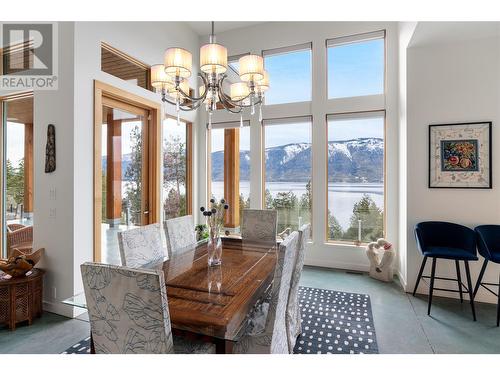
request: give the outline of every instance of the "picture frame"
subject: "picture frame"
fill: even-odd
[[[456,123],[444,124],[429,124],[429,155],[428,188],[486,189],[492,189],[492,152],[491,147],[492,125],[492,121]]]

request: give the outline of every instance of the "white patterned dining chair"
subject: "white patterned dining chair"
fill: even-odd
[[[249,209],[245,209],[242,211],[241,232],[242,241],[248,240],[246,241],[265,242],[276,243],[277,235],[277,210],[271,210]]]
[[[172,334],[164,276],[161,270],[136,269],[120,266],[87,262],[81,265],[81,271],[88,311],[93,341],[96,354],[126,354],[211,353],[215,353],[215,344],[198,341],[193,341],[177,337]]]
[[[286,322],[290,353],[293,353],[293,351],[297,337],[302,333],[301,320],[301,314],[298,295],[299,289],[299,283],[304,264],[306,245],[310,237],[311,224],[308,223],[302,226],[299,230],[299,237],[298,246],[291,281],[290,291],[286,313]]]
[[[152,262],[160,261],[168,258],[168,253],[164,250],[161,237],[161,229],[160,224],[156,223],[118,232],[118,240],[122,265],[127,267],[138,268]]]
[[[192,245],[196,244],[196,235],[193,217],[194,216],[190,215],[183,216],[167,220],[166,219],[165,226],[165,232],[168,252],[170,256],[171,255],[182,249]]]
[[[264,331],[257,333],[247,331],[235,345],[233,351],[242,354],[289,354],[288,340],[285,321],[292,273],[295,259],[295,253],[298,245],[299,237],[298,232],[294,231],[279,245],[278,256],[277,262],[274,274],[273,283],[266,321]]]

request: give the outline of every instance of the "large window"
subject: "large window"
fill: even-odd
[[[191,203],[190,164],[191,124],[181,121],[177,125],[177,121],[171,118],[166,118],[163,122],[163,127],[162,131],[163,137],[162,143],[163,159],[163,187],[162,185],[164,219],[168,219],[186,215],[191,213]]]
[[[385,49],[384,44],[385,31],[371,33],[358,35],[354,36],[331,39],[327,41],[328,53],[328,99],[337,98],[384,94],[384,73]]]
[[[265,68],[269,73],[271,89],[266,92],[265,103],[267,105],[311,101],[312,90],[311,49],[311,43],[307,43],[302,45],[263,51]]]
[[[249,122],[243,122],[244,126],[240,127],[240,122],[215,123],[210,131],[210,186],[211,198],[220,199],[225,198],[230,205],[231,209],[235,209],[239,214],[235,216],[232,210],[229,221],[225,224],[229,227],[238,227],[242,209],[250,207],[250,131]]]
[[[369,242],[384,236],[384,141],[385,115],[382,111],[340,115],[328,115],[328,218],[328,239],[334,241],[345,241],[357,243]]]
[[[264,124],[265,196],[265,208],[278,210],[278,233],[288,228],[296,230],[303,224],[311,222],[312,214],[312,159],[311,126],[312,119],[307,117],[285,119],[265,120]]]

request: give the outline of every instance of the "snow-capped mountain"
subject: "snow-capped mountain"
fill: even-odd
[[[384,143],[382,138],[360,138],[346,141],[333,141],[328,143],[328,181],[333,182],[383,182],[383,159]],[[311,143],[294,143],[265,149],[266,177],[267,181],[307,181],[311,174]],[[223,181],[223,151],[212,152],[212,180],[217,181]],[[240,156],[240,180],[248,180],[250,176],[250,159],[249,151],[241,151]]]

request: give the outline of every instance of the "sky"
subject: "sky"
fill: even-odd
[[[24,156],[24,125],[19,123],[7,122],[6,153],[7,159],[11,161],[14,167],[17,167],[20,161]]]
[[[328,48],[328,98],[334,98],[370,95],[384,93],[384,43],[383,39],[374,40],[335,46]],[[303,50],[290,53],[265,56],[265,69],[270,73],[270,88],[266,93],[266,104],[274,104],[287,103],[311,100],[311,50]],[[374,137],[383,138],[384,126],[382,118],[365,118],[355,120],[329,121],[329,141],[336,141],[353,139],[363,137]],[[291,124],[285,126],[266,126],[266,147],[272,147],[291,143],[310,142],[311,138],[311,124]],[[218,137],[212,136],[212,151],[219,151],[223,149],[223,136]],[[238,63],[232,63],[236,69]],[[240,142],[245,141],[242,136]]]

